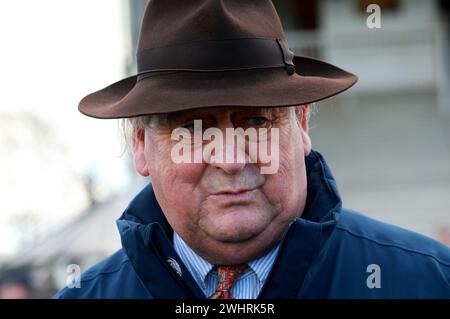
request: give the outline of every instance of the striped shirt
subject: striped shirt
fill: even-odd
[[[280,243],[263,256],[255,260],[248,262],[249,269],[243,274],[237,278],[232,288],[232,295],[237,299],[256,299],[268,276],[272,267],[279,250]],[[175,250],[189,271],[200,288],[207,297],[211,296],[216,290],[218,283],[218,276],[213,265],[195,253],[178,234],[174,231],[174,246]]]

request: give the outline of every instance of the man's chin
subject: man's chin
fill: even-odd
[[[273,218],[271,212],[266,210],[261,207],[243,206],[234,206],[223,209],[218,208],[217,210],[204,214],[200,220],[199,225],[208,236],[216,241],[227,243],[237,243],[249,241],[256,237],[260,236],[271,224]]]
[[[265,233],[265,229],[259,229],[255,228],[251,229],[241,227],[232,231],[225,228],[219,229],[213,233],[208,233],[208,240],[205,240],[198,251],[202,252],[200,255],[211,263],[216,265],[221,264],[228,265],[244,263],[254,259],[262,255],[265,250],[272,248],[277,238]]]
[[[236,224],[232,225],[221,225],[214,230],[209,233],[210,237],[217,241],[225,243],[242,243],[247,242],[257,237],[264,231],[265,227],[261,226],[256,228],[255,225],[248,226]]]

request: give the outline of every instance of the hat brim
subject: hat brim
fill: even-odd
[[[237,71],[211,72],[194,72],[170,71],[154,73],[143,79],[137,81],[137,76],[129,77],[91,94],[82,99],[79,104],[79,111],[87,116],[103,119],[126,118],[144,115],[168,113],[192,109],[225,106],[254,107],[277,107],[301,105],[316,102],[333,96],[353,86],[358,80],[357,76],[328,63],[308,57],[294,56],[296,74],[288,75],[285,69],[261,69]]]

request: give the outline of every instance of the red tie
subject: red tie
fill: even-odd
[[[209,299],[234,299],[233,295],[231,294],[231,290],[235,280],[238,277],[247,269],[247,264],[239,264],[241,265],[225,266],[217,266],[217,269],[219,280],[217,288],[214,294]]]

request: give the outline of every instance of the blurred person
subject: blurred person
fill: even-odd
[[[0,299],[29,299],[31,296],[29,284],[22,280],[9,280],[11,281],[6,281],[2,283],[0,283]]]
[[[307,125],[313,103],[335,95],[351,87],[358,80],[355,75],[322,61],[294,55],[288,48],[282,26],[272,2],[268,0],[192,0],[152,0],[147,7],[141,30],[138,51],[138,74],[89,95],[80,102],[79,110],[86,115],[101,119],[126,118],[131,126],[131,150],[137,173],[150,177],[151,183],[134,198],[117,223],[122,240],[122,249],[84,273],[79,288],[63,288],[54,298],[203,298],[224,299],[261,298],[393,298],[450,297],[450,250],[445,245],[419,234],[377,221],[343,207],[336,182],[324,158],[312,148]],[[218,132],[227,135],[227,129],[240,129],[267,133],[253,140],[247,135],[244,144],[244,161],[239,161],[230,137],[221,141]],[[194,153],[193,162],[180,160],[175,149]],[[271,149],[269,162],[261,153],[251,154],[254,145],[261,149]],[[264,173],[263,168],[278,161],[274,171]],[[204,152],[218,138],[214,152]],[[195,152],[200,149],[201,160],[195,161]],[[220,154],[232,156],[221,162]]]

